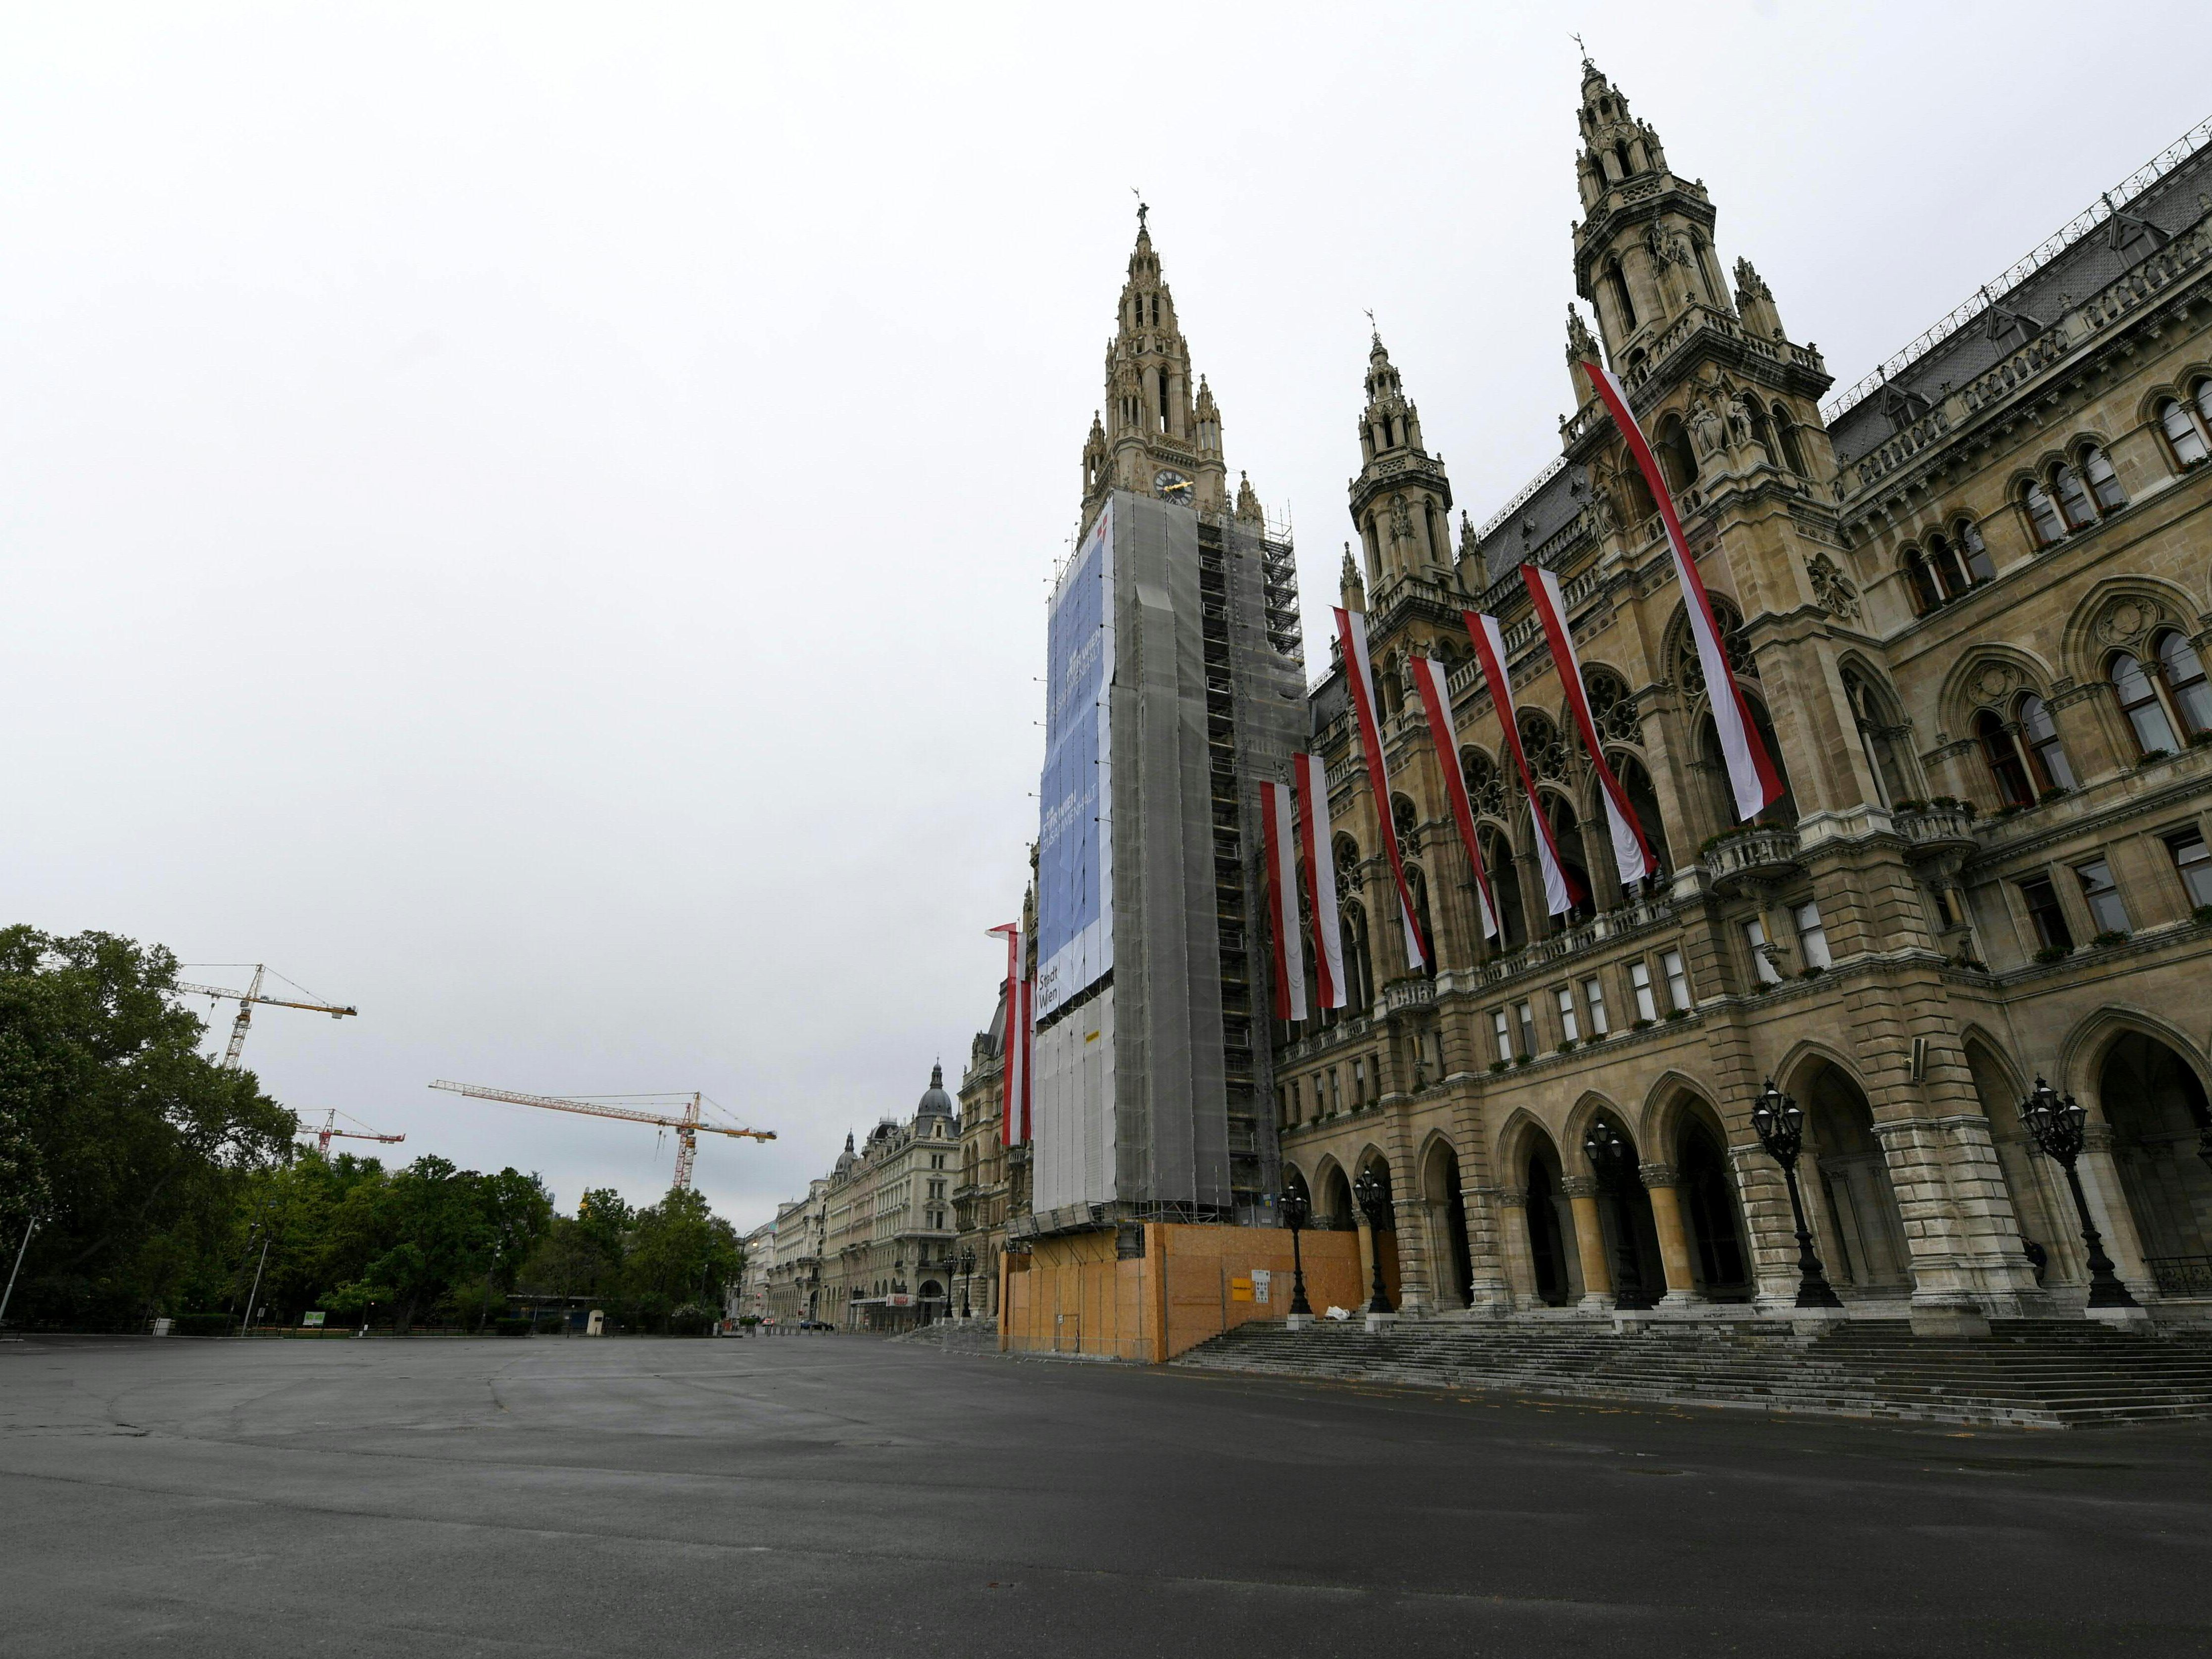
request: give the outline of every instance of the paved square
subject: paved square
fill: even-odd
[[[68,1339],[0,1344],[0,1645],[9,1655],[1621,1655],[2175,1654],[2212,1650],[2212,1503],[2205,1486],[2212,1429],[2045,1433],[1874,1426],[1730,1413],[1453,1397],[981,1356],[838,1335],[788,1340],[237,1342]]]

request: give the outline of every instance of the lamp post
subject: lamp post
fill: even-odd
[[[2086,1143],[2086,1112],[2069,1094],[2062,1100],[2039,1074],[2033,1091],[2020,1109],[2021,1120],[2042,1152],[2059,1164],[2065,1174],[2079,1218],[2091,1277],[2087,1308],[2133,1308],[2139,1305],[2114,1272],[2114,1265],[2103,1250],[2100,1233],[2094,1225],[2076,1170],[2076,1161]]]
[[[1770,1076],[1751,1113],[1753,1127],[1763,1147],[1784,1169],[1799,1248],[1800,1285],[1795,1305],[1808,1308],[1841,1308],[1840,1299],[1824,1276],[1803,1208],[1795,1168],[1802,1149],[1803,1113],[1790,1097],[1778,1090]]]
[[[1368,1165],[1352,1185],[1352,1197],[1370,1225],[1372,1276],[1371,1298],[1365,1311],[1370,1315],[1389,1315],[1395,1311],[1386,1291],[1380,1262],[1380,1235],[1392,1212],[1387,1178],[1378,1175],[1374,1165]]]
[[[1601,1120],[1594,1123],[1585,1139],[1584,1150],[1600,1186],[1612,1195],[1615,1207],[1617,1237],[1615,1307],[1626,1310],[1648,1310],[1654,1305],[1644,1286],[1636,1248],[1633,1207],[1629,1196],[1629,1186],[1635,1182],[1638,1157],[1635,1148],[1608,1123]]]
[[[959,1263],[962,1279],[961,1318],[964,1322],[971,1318],[970,1286],[975,1258],[972,1246],[963,1246],[961,1251]]]
[[[1303,1275],[1301,1237],[1310,1214],[1310,1198],[1302,1188],[1286,1186],[1279,1195],[1279,1206],[1283,1222],[1291,1234],[1293,1250],[1293,1296],[1289,1313],[1291,1320],[1311,1320],[1312,1314]]]

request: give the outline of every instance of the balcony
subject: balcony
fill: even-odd
[[[1433,981],[1423,976],[1411,976],[1389,983],[1382,988],[1386,1018],[1395,1017],[1408,1012],[1433,1006],[1435,1000],[1435,986]]]
[[[1893,813],[1893,824],[1909,844],[1912,857],[1930,857],[1969,851],[1976,845],[1971,815],[1956,804],[1913,803],[1900,807]]]
[[[1705,848],[1701,860],[1716,890],[1724,895],[1746,888],[1780,883],[1791,878],[1799,869],[1799,837],[1795,827],[1755,825],[1717,841]]]

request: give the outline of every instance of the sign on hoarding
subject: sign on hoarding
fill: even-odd
[[[1113,503],[1110,496],[1056,585],[1048,615],[1046,757],[1041,782],[1037,930],[1038,969],[1034,1016],[1040,1019],[1098,981],[1112,967],[1112,856],[1109,700],[1115,666],[1113,617]]]

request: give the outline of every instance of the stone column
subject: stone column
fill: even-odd
[[[1571,1204],[1577,1255],[1585,1290],[1580,1305],[1588,1309],[1609,1310],[1613,1304],[1613,1287],[1599,1200],[1599,1185],[1594,1177],[1567,1176],[1561,1186]]]
[[[1793,1309],[1800,1282],[1794,1217],[1783,1171],[1760,1146],[1730,1146],[1728,1154],[1751,1255],[1754,1305],[1765,1312],[1786,1312]],[[1799,1169],[1801,1189],[1814,1180],[1807,1173],[1810,1159]],[[1813,1223],[1817,1240],[1819,1232],[1817,1222]],[[1828,1253],[1822,1248],[1824,1266]]]
[[[1678,1194],[1679,1173],[1674,1165],[1657,1163],[1644,1163],[1638,1172],[1650,1197],[1667,1286],[1661,1305],[1686,1306],[1697,1304],[1705,1299],[1697,1292]]]
[[[1503,1255],[1504,1304],[1499,1308],[1493,1291],[1489,1304],[1501,1312],[1534,1306],[1540,1301],[1529,1249],[1526,1208],[1528,1196],[1524,1188],[1492,1188],[1482,1194],[1494,1206]],[[1478,1194],[1471,1191],[1468,1196],[1471,1211]],[[1482,1285],[1481,1269],[1478,1268],[1477,1284]]]
[[[1953,1200],[1946,1175],[1942,1130],[1924,1119],[1904,1118],[1874,1122],[1874,1132],[1881,1147],[1905,1237],[1913,1284],[1909,1316],[1916,1335],[1987,1335],[1987,1314],[1980,1297],[1965,1219]]]

